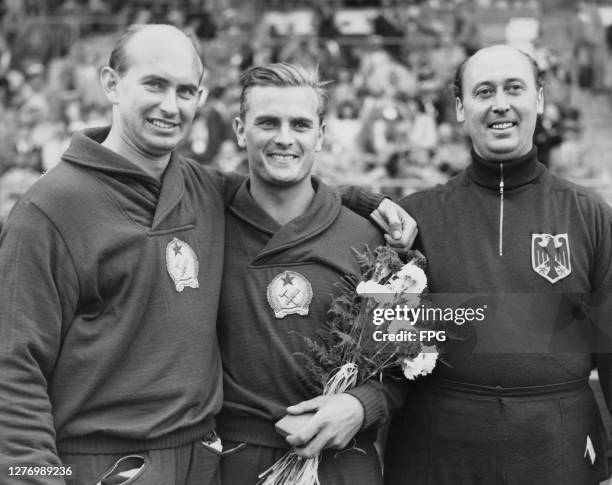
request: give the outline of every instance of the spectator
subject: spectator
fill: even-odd
[[[477,13],[474,5],[471,0],[469,3],[462,3],[456,4],[454,23],[454,37],[459,44],[464,48],[467,56],[473,55],[482,45],[481,32],[477,20]]]
[[[543,115],[537,119],[534,137],[534,144],[537,146],[539,159],[547,167],[550,163],[550,153],[552,149],[560,144],[563,140],[562,131],[562,119],[560,107],[553,103],[549,103],[545,106]]]
[[[226,90],[224,87],[219,85],[212,88],[205,103],[202,116],[204,123],[203,129],[206,133],[206,141],[204,153],[197,154],[195,158],[201,163],[206,164],[211,164],[218,153],[219,148],[224,141],[234,138],[231,123],[231,114],[228,109],[225,98]]]
[[[16,202],[40,176],[38,172],[23,168],[13,168],[4,173],[0,178],[0,232],[4,225],[12,208]]]

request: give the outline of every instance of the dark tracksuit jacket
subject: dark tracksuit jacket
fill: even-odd
[[[335,286],[344,275],[359,274],[359,267],[350,247],[362,250],[366,243],[373,249],[384,241],[373,226],[341,206],[339,197],[323,184],[315,182],[316,195],[307,212],[281,227],[251,197],[246,183],[240,188],[227,213],[226,257],[219,315],[219,335],[224,371],[224,406],[218,420],[218,430],[222,437],[233,441],[286,450],[290,446],[274,429],[274,423],[285,415],[287,406],[315,397],[305,381],[306,374],[296,353],[305,351],[305,344],[301,336],[317,339],[317,331],[326,320],[333,295],[338,293]],[[383,385],[375,380],[349,391],[365,406],[365,422],[363,428],[370,431],[372,441],[376,435],[375,427],[388,417],[390,409],[399,405],[403,394],[402,385]],[[287,298],[299,291],[294,303],[307,306],[308,314],[291,313],[284,316],[275,316],[275,309],[282,310]],[[311,289],[312,299],[307,305],[300,298]]]
[[[214,417],[222,403],[221,363],[216,338],[216,317],[223,264],[224,227],[223,182],[221,175],[173,154],[161,184],[132,163],[99,145],[106,133],[95,132],[95,140],[77,133],[60,164],[41,178],[16,207],[0,239],[0,370],[0,453],[2,465],[24,463],[35,465],[59,464],[58,452],[105,453],[172,447],[194,441],[214,428]]]
[[[466,351],[467,341],[448,343],[446,358],[449,365],[438,365],[431,376],[412,386],[407,406],[394,423],[388,445],[386,483],[399,484],[594,484],[606,476],[605,443],[598,410],[586,381],[596,357],[587,351],[580,353],[573,347],[575,335],[558,331],[554,336],[554,345],[544,352],[530,350],[548,323],[569,320],[573,308],[560,308],[552,294],[598,295],[609,301],[612,279],[612,218],[609,206],[588,191],[550,173],[537,159],[536,149],[521,158],[499,164],[480,159],[474,152],[471,167],[444,185],[406,197],[400,204],[419,222],[418,244],[428,259],[428,280],[430,292],[487,294],[482,301],[496,297],[507,302],[521,293],[519,300],[532,306],[513,305],[504,319],[488,320],[474,332],[480,352]],[[541,275],[534,268],[547,257],[542,257],[534,241],[543,241],[537,234],[561,235],[556,244],[563,247],[551,257],[561,257],[562,265]],[[609,356],[602,356],[599,362],[604,388],[608,389]],[[589,440],[595,452],[594,464],[585,450]],[[498,352],[499,345],[514,350]],[[598,322],[609,328],[609,321]],[[497,340],[503,331],[504,342]]]

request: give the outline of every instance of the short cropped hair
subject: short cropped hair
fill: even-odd
[[[203,72],[204,66],[198,48],[192,37],[177,29],[170,24],[131,24],[117,41],[110,55],[108,66],[117,72],[122,77],[127,71],[129,67],[126,51],[126,46],[131,38],[136,34],[150,26],[158,26],[162,25],[167,27],[174,28],[178,31],[184,34],[186,38],[190,40]]]
[[[469,61],[473,56],[470,56],[461,63],[457,68],[453,83],[451,86],[451,92],[454,97],[463,101],[463,79],[466,66]],[[529,62],[532,68],[537,89],[544,87],[545,75],[544,71],[542,71],[534,58],[522,50],[518,49],[518,50]]]
[[[301,87],[311,87],[316,93],[318,100],[317,115],[322,122],[327,112],[328,104],[328,94],[325,87],[329,82],[319,80],[318,68],[311,69],[299,65],[282,62],[252,67],[244,71],[240,77],[240,82],[242,89],[240,99],[240,116],[243,121],[245,119],[247,108],[247,95],[249,90],[256,86]]]

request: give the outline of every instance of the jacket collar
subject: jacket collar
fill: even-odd
[[[339,216],[341,209],[341,201],[340,196],[315,177],[311,178],[316,193],[306,212],[282,226],[280,225],[259,206],[250,193],[248,179],[243,183],[238,190],[229,210],[238,217],[259,230],[272,236],[266,245],[256,258],[254,263],[290,248],[316,236],[327,229]]]
[[[497,162],[481,158],[472,148],[471,152],[472,162],[466,171],[468,177],[481,186],[498,189],[502,173],[501,165],[503,165],[503,172],[504,188],[511,189],[530,183],[541,175],[546,167],[537,160],[537,150],[534,146],[528,153],[518,158],[502,162]]]
[[[117,174],[128,175],[144,179],[149,179],[153,183],[159,185],[158,181],[136,165],[132,163],[126,158],[103,146],[102,142],[106,139],[111,127],[102,127],[100,128],[94,128],[75,133],[67,150],[61,157],[68,162],[95,170]]]
[[[182,199],[185,189],[179,156],[172,152],[169,163],[165,170],[161,182],[124,157],[101,145],[109,132],[110,126],[102,128],[94,128],[75,133],[67,150],[62,157],[64,161],[93,170],[105,173],[111,177],[124,187],[132,187],[154,203],[155,211],[152,215],[151,228],[155,230],[172,211]],[[190,215],[189,220],[193,219],[193,215]],[[130,183],[125,182],[129,179]]]

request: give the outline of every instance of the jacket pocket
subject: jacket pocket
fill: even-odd
[[[139,455],[127,455],[117,460],[111,467],[95,485],[130,485],[135,483],[144,473],[146,466],[146,461],[144,457]]]

